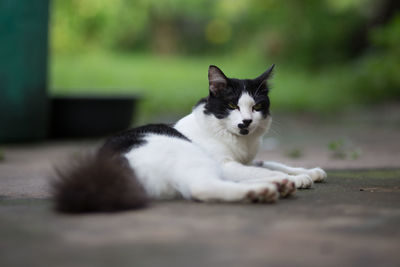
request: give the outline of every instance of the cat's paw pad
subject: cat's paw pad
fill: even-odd
[[[296,189],[295,183],[292,181],[288,179],[283,179],[282,181],[278,182],[274,182],[274,184],[276,184],[281,197],[287,197],[295,193]]]
[[[296,188],[302,189],[311,188],[313,184],[313,182],[312,178],[308,175],[304,174],[300,174],[300,175],[289,176],[291,177],[289,179],[295,183]]]
[[[326,172],[322,169],[318,167],[311,169],[308,170],[307,175],[309,175],[314,182],[320,182],[326,179],[327,177],[327,176]]]
[[[262,187],[255,188],[247,192],[245,199],[246,202],[259,203],[271,203],[276,202],[279,196],[279,194],[275,186],[260,186]]]

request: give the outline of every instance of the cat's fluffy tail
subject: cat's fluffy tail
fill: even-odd
[[[141,208],[146,206],[148,199],[143,188],[136,178],[134,171],[130,167],[126,159],[120,156],[100,150],[100,151],[92,154],[88,154],[72,160],[68,166],[64,166],[56,169],[56,178],[52,183],[53,195],[55,203],[55,209],[60,212],[71,213],[106,212],[110,212]]]

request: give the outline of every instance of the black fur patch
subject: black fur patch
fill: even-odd
[[[167,125],[163,124],[150,124],[146,125],[121,132],[107,139],[102,148],[102,150],[110,151],[116,153],[125,153],[129,151],[134,147],[143,145],[145,142],[144,138],[146,134],[152,133],[176,138],[180,138],[190,142],[188,138],[175,129]]]
[[[119,211],[145,207],[148,201],[144,190],[136,178],[134,172],[129,166],[126,160],[118,155],[112,155],[105,152],[101,152],[76,158],[71,161],[70,165],[60,169],[56,169],[57,173],[57,179],[53,180],[52,186],[55,203],[55,210],[67,213],[106,212]]]

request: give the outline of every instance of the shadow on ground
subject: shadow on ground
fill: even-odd
[[[360,171],[330,171],[328,182],[315,185],[313,189],[298,191],[295,197],[284,199],[273,205],[249,204],[208,204],[185,201],[156,202],[144,210],[121,213],[74,216],[60,215],[51,210],[51,200],[47,198],[17,198],[3,197],[0,201],[0,266],[7,266],[218,266],[222,265],[241,266],[399,266],[400,260],[400,170],[364,170]]]

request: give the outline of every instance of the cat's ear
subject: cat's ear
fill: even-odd
[[[227,78],[223,72],[216,66],[210,64],[208,72],[209,88],[210,92],[214,95],[218,95],[219,92],[223,90],[227,87]]]
[[[254,79],[258,85],[259,87],[263,85],[263,86],[267,86],[266,85],[267,80],[271,77],[273,70],[275,66],[275,64],[271,64],[273,65],[268,69],[265,72],[255,79]]]

